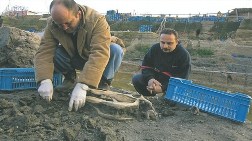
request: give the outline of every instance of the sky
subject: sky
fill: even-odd
[[[101,13],[105,13],[109,10],[118,10],[119,13],[126,13],[147,14],[199,14],[216,13],[219,11],[223,13],[227,13],[229,9],[230,10],[237,8],[252,8],[252,0],[74,0],[78,3],[82,5],[86,5],[93,8]],[[52,0],[0,0],[0,14],[5,11],[9,4],[10,9],[13,6],[22,6],[26,7],[30,11],[48,13],[49,5]]]

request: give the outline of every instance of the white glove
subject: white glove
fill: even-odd
[[[53,91],[53,85],[51,80],[50,79],[46,79],[42,81],[41,82],[41,83],[38,89],[38,91],[41,97],[46,100],[49,101],[53,100],[52,99]]]
[[[68,110],[71,111],[72,111],[72,110],[73,104],[76,112],[77,110],[85,105],[86,98],[86,94],[89,87],[86,85],[81,83],[77,83],[71,95],[70,102],[69,101],[69,106]]]

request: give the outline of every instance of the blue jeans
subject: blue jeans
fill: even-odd
[[[118,71],[122,61],[124,54],[124,53],[120,45],[113,43],[111,43],[110,46],[110,56],[109,61],[103,73],[103,76],[108,80],[112,80],[116,74],[114,73]]]
[[[72,58],[70,57],[62,46],[59,46],[56,48],[54,60],[55,70],[56,72],[60,72],[64,74],[66,78],[69,77],[75,76],[75,69],[80,70],[83,68],[86,62],[86,61],[81,58],[80,56],[76,56]],[[120,45],[113,43],[111,43],[110,46],[110,56],[109,61],[103,73],[102,79],[106,79],[103,81],[109,81],[111,82],[114,77],[116,72],[118,71],[122,61],[124,53]]]

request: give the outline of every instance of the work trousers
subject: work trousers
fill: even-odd
[[[76,77],[76,73],[75,70],[82,70],[86,62],[86,61],[79,56],[77,55],[72,58],[69,55],[63,47],[59,45],[56,49],[55,53],[54,62],[55,67],[55,71],[58,72],[62,73],[65,77],[66,79]],[[122,61],[124,53],[120,45],[113,43],[111,43],[110,46],[110,56],[109,61],[103,73],[102,79],[104,79],[104,81],[112,81],[114,77],[116,72],[118,71]]]

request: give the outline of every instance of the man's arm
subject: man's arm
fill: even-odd
[[[110,28],[104,16],[101,16],[97,21],[94,26],[92,32],[92,36],[90,44],[90,49],[91,47],[89,58],[88,56],[88,61],[86,62],[84,67],[80,74],[78,79],[77,82],[83,83],[93,87],[97,88],[103,73],[109,60],[110,54],[110,41],[111,43],[110,34]]]
[[[126,48],[125,47],[123,40],[117,37],[116,44],[119,44],[122,48]]]
[[[180,69],[177,75],[177,77],[185,79],[188,79],[189,77],[189,75],[191,71],[191,58],[189,53],[187,51],[187,53],[184,58],[181,58]]]
[[[153,61],[154,57],[153,59],[154,56],[152,55],[153,53],[152,48],[150,49],[149,50],[144,57],[142,64],[142,66],[147,66],[153,68],[154,66]],[[148,68],[146,69],[142,69],[142,74],[143,74],[146,81],[148,81],[153,78],[154,78],[155,72],[153,69],[148,69]]]
[[[43,37],[42,36],[40,46],[39,48],[35,55],[34,60],[35,73],[36,77],[36,81],[39,82],[46,79],[52,79],[53,75],[54,68],[53,59],[55,50],[58,43],[53,36],[53,35],[49,29],[49,24],[47,24],[47,26],[45,29]],[[48,22],[50,22],[49,19]]]

